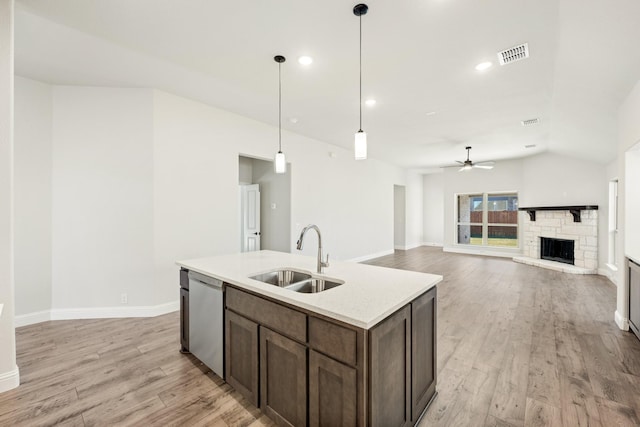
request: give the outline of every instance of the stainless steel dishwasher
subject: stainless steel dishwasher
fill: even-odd
[[[221,378],[224,378],[224,343],[223,300],[222,281],[191,271],[188,273],[189,283],[189,351]]]

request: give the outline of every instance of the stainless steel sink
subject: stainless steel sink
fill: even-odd
[[[342,285],[343,283],[323,279],[315,278],[310,278],[286,287],[286,289],[291,290],[302,293],[315,293],[320,292]]]
[[[252,279],[300,293],[315,293],[320,292],[342,285],[343,282],[321,278],[314,277],[310,274],[287,269],[280,269],[249,277]]]
[[[286,269],[281,269],[268,272],[258,275],[249,277],[252,279],[280,287],[286,287],[292,284],[312,278],[310,274],[300,272]]]

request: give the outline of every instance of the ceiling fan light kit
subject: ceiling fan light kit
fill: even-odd
[[[483,169],[493,169],[495,162],[491,161],[476,163],[470,160],[470,154],[471,146],[464,147],[467,151],[467,158],[464,162],[460,161],[456,161],[463,166],[459,170],[459,172],[468,171],[474,168]]]

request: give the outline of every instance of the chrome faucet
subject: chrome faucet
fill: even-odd
[[[318,227],[314,224],[311,224],[304,227],[297,242],[297,249],[300,250],[303,248],[303,241],[305,234],[309,229],[313,229],[317,232],[318,238],[318,244],[317,267],[317,273],[323,273],[323,268],[329,266],[329,254],[327,254],[326,261],[322,261],[322,242],[321,233]]]

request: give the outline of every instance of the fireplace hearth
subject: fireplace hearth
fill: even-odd
[[[540,237],[540,258],[547,260],[565,263],[571,265],[575,265],[575,257],[574,253],[575,241],[573,240]]]

